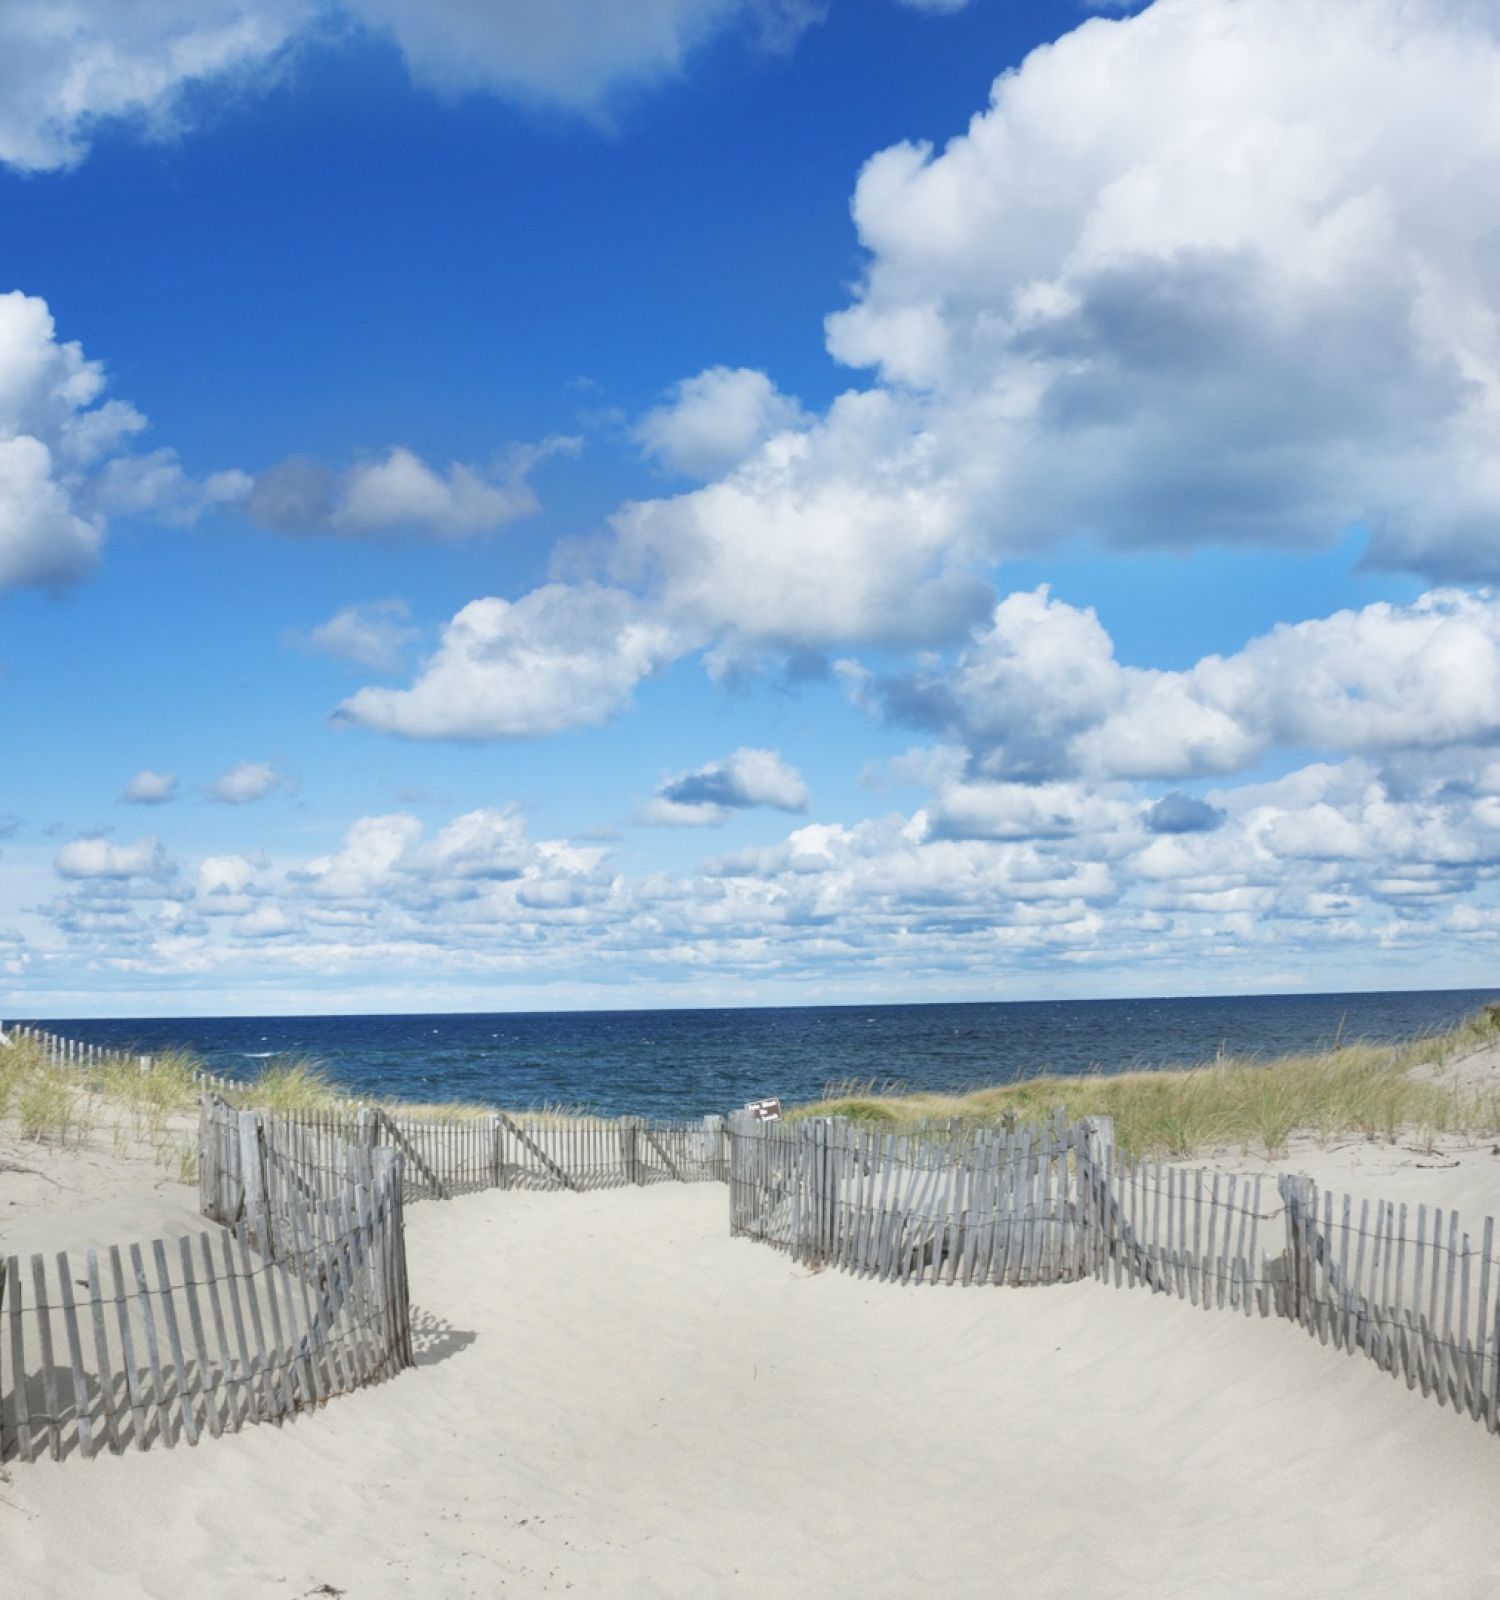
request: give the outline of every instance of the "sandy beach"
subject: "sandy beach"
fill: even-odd
[[[1114,1596],[1490,1596],[1500,1579],[1490,1524],[1500,1485],[1500,1448],[1482,1428],[1422,1402],[1364,1360],[1333,1353],[1289,1323],[1206,1313],[1174,1298],[1086,1283],[1035,1289],[898,1287],[805,1268],[727,1232],[725,1190],[705,1184],[586,1194],[491,1192],[408,1210],[418,1369],[281,1427],[119,1458],[12,1466],[0,1497],[13,1591],[58,1597],[349,1596],[603,1595]],[[31,1144],[25,1164],[57,1174],[63,1205],[26,1218],[27,1247],[85,1243],[106,1215],[152,1232],[194,1224],[191,1191],[103,1155],[53,1156]],[[1500,1167],[1486,1148],[1438,1170],[1408,1164],[1433,1201],[1477,1198]],[[1322,1151],[1321,1180],[1367,1173],[1382,1193],[1408,1166],[1404,1151],[1385,1152],[1395,1171]],[[137,1173],[135,1210],[109,1213],[121,1195],[95,1191]],[[16,1205],[4,1205],[11,1248],[21,1247]],[[6,1201],[35,1177],[0,1174]]]
[[[1500,0],[0,0],[0,175],[8,270],[0,296],[0,960],[0,1600],[1500,1600]]]

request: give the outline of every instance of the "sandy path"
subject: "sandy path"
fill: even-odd
[[[800,1270],[767,1249],[726,1238],[723,1188],[669,1186],[580,1196],[495,1193],[409,1210],[422,1368],[289,1427],[118,1460],[13,1468],[0,1505],[9,1592],[60,1597],[390,1595],[782,1596],[1186,1597],[1315,1595],[1490,1597],[1500,1585],[1500,1554],[1490,1532],[1500,1481],[1500,1441],[1416,1398],[1361,1360],[1335,1355],[1287,1324],[1252,1322],[1094,1283],[1044,1290],[902,1289]]]

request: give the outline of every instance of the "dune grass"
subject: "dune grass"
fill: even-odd
[[[85,1067],[54,1063],[38,1043],[23,1038],[0,1050],[0,1118],[10,1118],[23,1139],[65,1148],[83,1148],[101,1125],[111,1134],[113,1152],[122,1159],[145,1153],[175,1176],[196,1166],[196,1146],[180,1125],[180,1119],[194,1110],[198,1091],[194,1076],[195,1061],[181,1051],[155,1056],[144,1072],[136,1059],[92,1063]]]
[[[1114,1118],[1117,1144],[1133,1155],[1182,1158],[1218,1146],[1281,1155],[1293,1133],[1306,1132],[1325,1142],[1349,1135],[1389,1141],[1412,1135],[1429,1145],[1439,1135],[1500,1136],[1500,1091],[1467,1086],[1446,1073],[1454,1058],[1500,1041],[1500,1008],[1489,1007],[1450,1031],[1391,1044],[1357,1041],[1268,1060],[1228,1056],[1201,1065],[1072,1076],[1046,1075],[961,1093],[907,1092],[902,1085],[847,1082],[829,1085],[820,1100],[791,1108],[787,1117],[843,1116],[897,1131],[922,1131],[960,1123],[980,1127],[1036,1117],[1062,1106],[1070,1117],[1101,1115]]]
[[[1070,1116],[1112,1116],[1120,1148],[1137,1155],[1180,1158],[1221,1146],[1280,1155],[1293,1135],[1306,1132],[1325,1142],[1352,1135],[1387,1141],[1413,1136],[1428,1145],[1442,1133],[1500,1138],[1500,1090],[1469,1086],[1446,1071],[1455,1058],[1500,1042],[1500,1006],[1491,1006],[1450,1030],[1396,1043],[1336,1042],[1329,1048],[1269,1060],[1225,1055],[1197,1065],[1075,1075],[1041,1075],[961,1093],[910,1092],[901,1083],[849,1082],[828,1085],[818,1101],[789,1108],[788,1119],[838,1115],[901,1132],[945,1128],[955,1122],[979,1127],[1035,1118],[1062,1106]],[[87,1074],[51,1064],[33,1043],[0,1050],[0,1118],[14,1118],[26,1139],[82,1146],[101,1122],[114,1130],[116,1153],[144,1143],[168,1171],[190,1182],[192,1144],[180,1122],[197,1108],[203,1063],[184,1051],[153,1055],[145,1071],[134,1057],[90,1068]],[[281,1113],[349,1108],[356,1103],[317,1059],[287,1056],[270,1059],[253,1083],[228,1095],[233,1104]],[[373,1102],[393,1116],[465,1121],[490,1115],[493,1106],[464,1101],[424,1103],[385,1099]],[[549,1104],[509,1113],[557,1124],[590,1117],[587,1107]]]
[[[326,1066],[314,1058],[283,1056],[270,1059],[252,1083],[231,1093],[228,1098],[238,1106],[279,1113],[332,1109],[344,1102],[347,1096],[334,1081]]]
[[[0,1115],[13,1116],[24,1139],[60,1145],[79,1145],[86,1141],[95,1123],[89,1090],[75,1074],[48,1061],[41,1049],[27,1043],[0,1052]]]

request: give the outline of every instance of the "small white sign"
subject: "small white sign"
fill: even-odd
[[[781,1120],[782,1108],[779,1098],[767,1098],[748,1102],[745,1109],[755,1116],[757,1120],[766,1121]]]

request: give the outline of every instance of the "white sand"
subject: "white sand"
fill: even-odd
[[[0,1253],[28,1254],[197,1233],[207,1225],[198,1213],[197,1189],[176,1181],[145,1141],[122,1137],[122,1153],[116,1153],[113,1126],[96,1128],[81,1148],[60,1148],[19,1138],[12,1123],[0,1125]],[[174,1141],[196,1136],[196,1119],[173,1118],[168,1131]]]
[[[1274,1174],[1281,1171],[1301,1172],[1337,1196],[1348,1194],[1356,1201],[1385,1199],[1414,1207],[1419,1203],[1457,1209],[1476,1238],[1476,1225],[1485,1215],[1500,1218],[1500,1148],[1493,1142],[1442,1136],[1430,1146],[1409,1136],[1392,1143],[1345,1136],[1324,1145],[1309,1136],[1294,1136],[1284,1154],[1273,1160],[1236,1151],[1209,1152],[1187,1165],[1203,1165],[1226,1171]]]
[[[766,1248],[727,1238],[724,1189],[669,1186],[587,1195],[495,1193],[408,1209],[420,1369],[286,1426],[120,1459],[13,1467],[0,1492],[6,1592],[29,1596],[419,1596],[822,1596],[1144,1597],[1493,1596],[1500,1587],[1500,1552],[1491,1529],[1500,1488],[1500,1440],[1416,1397],[1361,1358],[1335,1354],[1287,1323],[1252,1321],[1128,1289],[904,1289],[799,1269]]]

